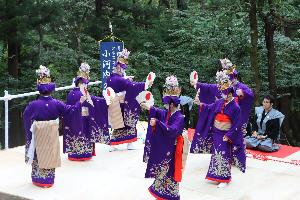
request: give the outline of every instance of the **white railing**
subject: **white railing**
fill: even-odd
[[[0,101],[1,100],[5,101],[5,149],[8,149],[9,133],[8,116],[8,109],[9,103],[8,105],[9,100],[30,96],[36,95],[40,93],[38,91],[25,93],[21,94],[14,95],[10,95],[7,90],[4,91],[5,95],[2,97],[0,97]],[[55,91],[59,91],[71,89],[75,87],[75,85],[73,84],[69,86],[60,87],[55,89]],[[96,81],[94,82],[89,82],[89,86],[92,85],[96,85],[102,83],[102,81]]]

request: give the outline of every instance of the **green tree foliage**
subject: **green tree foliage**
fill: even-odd
[[[253,70],[250,66],[250,54],[251,46],[250,41],[249,0],[115,0],[111,1],[107,0],[46,0],[0,0],[0,87],[2,92],[6,88],[11,94],[33,91],[35,87],[35,70],[40,64],[49,66],[58,86],[69,85],[76,74],[80,62],[88,62],[92,67],[91,80],[100,80],[98,45],[99,40],[110,34],[108,23],[112,22],[114,35],[123,40],[127,48],[132,51],[128,73],[135,76],[136,81],[143,81],[150,70],[158,75],[152,91],[159,105],[166,75],[175,74],[178,78],[184,95],[195,96],[195,91],[189,84],[189,75],[192,70],[198,70],[200,81],[213,83],[215,74],[218,68],[217,59],[227,57],[235,63],[243,81],[254,89],[255,87]],[[290,92],[290,88],[300,88],[300,51],[299,0],[273,0],[273,8],[269,5],[267,0],[257,1],[258,51],[258,65],[262,85],[260,91],[255,91],[257,95],[261,96],[269,92],[267,51],[264,33],[264,22],[262,16],[268,14],[272,8],[276,11],[272,19],[276,26],[274,37],[276,60],[275,58],[276,83],[280,93]],[[9,34],[13,29],[17,34],[14,39],[18,47],[18,77],[9,75],[7,63],[9,58],[8,51]],[[300,110],[300,94],[296,94],[293,100],[293,109]],[[93,93],[100,95],[101,91],[100,87],[92,87]],[[21,105],[27,104],[29,97],[16,102]],[[56,94],[57,98],[65,99],[65,91]]]

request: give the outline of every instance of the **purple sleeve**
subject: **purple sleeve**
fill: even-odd
[[[87,104],[91,107],[90,112],[91,117],[94,117],[95,121],[96,123],[97,121],[98,126],[102,128],[103,131],[104,129],[107,133],[108,135],[108,128],[107,130],[108,124],[108,104],[107,106],[106,101],[103,97],[91,96],[94,106],[92,108],[90,104]]]
[[[32,123],[33,117],[32,105],[30,104],[28,105],[27,105],[23,113],[23,117],[25,132],[25,141],[26,139],[25,146],[25,162],[27,162],[27,155],[26,157],[29,147],[32,138],[32,134],[30,130]]]
[[[254,99],[254,95],[252,91],[249,87],[244,87],[242,90],[244,94],[244,97]]]
[[[176,121],[175,119],[175,123],[169,126],[168,126],[163,122],[159,120],[156,120],[156,126],[158,126],[163,133],[161,134],[164,134],[170,137],[175,137],[181,134],[183,130],[184,122],[183,118],[181,115]]]
[[[149,111],[149,120],[152,118],[157,118],[157,116],[156,116],[158,108],[156,108],[153,106],[152,106]]]
[[[200,93],[199,97],[200,101],[207,104],[214,103],[216,100],[216,98],[220,98],[220,95],[217,84],[213,84],[203,83],[197,82],[196,88],[198,92],[198,89],[200,89]]]
[[[78,98],[78,96],[74,91],[70,91],[67,97],[67,99],[66,103],[70,105],[72,105],[76,104],[76,103],[80,97],[80,95]]]
[[[197,86],[196,89],[198,90],[200,87],[200,93],[202,89],[204,92],[216,92],[217,89],[218,91],[218,86],[217,84],[213,84],[205,83],[197,82]]]
[[[201,145],[199,141],[201,141],[207,139],[209,131],[210,131],[214,117],[214,107],[217,103],[218,102],[211,104],[202,104],[200,107],[199,105],[198,118],[197,124],[195,130],[195,134],[194,134],[191,146],[191,152],[199,151],[197,149],[196,151],[198,145]]]
[[[145,90],[145,82],[130,82],[128,79],[127,82],[126,91],[129,93],[125,93],[131,96],[133,98],[134,98],[141,92]]]
[[[141,110],[140,106],[136,100],[135,98],[139,95],[140,92],[144,91],[145,83],[143,82],[132,82],[128,80],[126,82],[126,90],[125,101],[129,102],[128,103],[128,106],[132,109],[133,109],[137,108],[136,113],[138,116]]]
[[[135,90],[139,90],[140,92],[145,90],[145,82],[130,82],[131,84],[131,88],[132,86]]]
[[[57,99],[57,104],[60,115],[61,116],[65,116],[63,115],[69,114],[73,112],[79,111],[81,107],[81,103],[79,101],[74,104],[76,105],[68,105],[58,100]]]
[[[105,98],[104,97],[100,97],[91,95],[91,99],[94,101],[106,102]]]
[[[97,112],[101,112],[101,116],[102,114],[105,118],[106,116],[108,121],[108,106],[106,102],[105,98],[96,96],[91,96],[91,98],[94,104],[94,107]],[[91,106],[89,103],[88,105],[91,107]],[[95,114],[97,114],[96,112]]]
[[[215,115],[214,110],[217,103],[214,103],[210,104],[203,104],[200,107],[198,114],[198,121],[196,127],[196,132],[201,133],[201,136],[202,138],[206,138],[212,125],[213,120]]]
[[[153,133],[154,131],[156,129],[151,126],[150,125],[150,120],[151,118],[155,118],[158,119],[159,111],[161,109],[155,108],[157,107],[152,106],[149,111],[148,124],[147,132],[146,137],[146,141],[150,139],[152,135],[152,131]]]
[[[32,122],[32,105],[30,104],[28,105],[27,105],[23,113],[23,118],[25,131],[26,137],[26,141],[31,141],[31,139],[32,135],[30,130]]]
[[[166,114],[166,110],[164,109],[160,109],[153,106],[153,107],[150,108],[149,113],[149,119],[154,118],[155,118],[162,121],[164,120]]]
[[[212,111],[215,107],[216,107],[217,103],[209,103],[211,104],[201,103],[203,104],[199,106],[199,110],[198,117],[199,115],[199,118],[202,113],[206,113],[210,112],[208,113],[213,114]]]
[[[251,106],[254,100],[254,95],[251,89],[247,86],[243,84],[243,86],[241,83],[241,87],[238,89],[241,89],[243,93],[243,96],[239,98],[242,100],[248,101],[246,102],[250,104],[251,104]]]
[[[232,117],[231,115],[230,118],[232,123],[231,127],[225,135],[230,141],[235,141],[235,136],[236,138],[237,131],[240,126],[241,111],[240,108],[238,108],[232,113]]]
[[[241,97],[239,97],[239,103],[241,110],[241,121],[242,125],[248,122],[248,119],[253,105],[254,99],[254,95],[252,91],[249,87],[244,84],[240,84],[238,89],[241,89],[243,93],[243,96]]]

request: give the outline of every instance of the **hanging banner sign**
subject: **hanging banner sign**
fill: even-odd
[[[107,82],[106,84],[107,77],[109,77],[112,72],[114,66],[115,66],[119,52],[123,52],[122,51],[124,47],[124,43],[122,42],[99,42],[100,60],[101,73],[102,83],[102,90],[105,90],[107,86]]]

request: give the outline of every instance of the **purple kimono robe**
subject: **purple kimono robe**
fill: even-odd
[[[133,142],[137,140],[137,134],[136,125],[139,118],[139,113],[140,115],[141,108],[139,104],[135,99],[137,95],[141,92],[145,90],[145,82],[132,82],[125,78],[115,73],[113,73],[107,80],[107,86],[110,87],[117,93],[125,91],[126,92],[125,99],[124,103],[120,104],[124,122],[125,127],[118,129],[114,129],[111,136],[110,145],[116,145],[124,143],[129,143]]]
[[[218,99],[222,98],[221,93],[218,88],[218,86],[217,84],[213,84],[203,83],[197,82],[196,88],[197,92],[199,88],[200,90],[200,94],[199,96],[200,102],[207,104],[209,104],[213,103]]]
[[[207,179],[219,182],[230,182],[231,178],[231,164],[236,165],[243,173],[245,170],[245,160],[243,155],[234,154],[234,152],[238,146],[242,146],[243,141],[239,140],[240,136],[238,135],[242,132],[239,131],[240,125],[241,111],[239,106],[235,99],[231,100],[228,104],[225,105],[225,99],[221,99],[212,104],[203,104],[200,110],[199,115],[203,120],[199,121],[197,125],[197,132],[196,132],[192,143],[192,147],[200,152],[205,153],[212,153],[212,155],[208,172],[206,178]],[[230,120],[230,126],[228,130],[221,130],[216,127],[214,123],[216,115],[220,113],[226,115]],[[225,136],[231,141],[223,141],[223,136]]]
[[[31,142],[32,136],[30,129],[33,121],[46,121],[55,120],[60,117],[73,113],[78,112],[81,108],[80,102],[77,102],[74,106],[67,105],[60,101],[55,99],[50,96],[40,96],[37,100],[33,101],[28,105],[27,105],[23,114],[24,125],[26,137],[25,152],[25,161],[27,162],[28,159],[27,154]],[[45,169],[39,168],[36,155],[35,153],[34,158],[32,165],[32,182],[37,185],[42,186],[46,186],[44,187],[50,186],[54,183],[55,173],[55,169]]]
[[[82,116],[81,110],[75,113],[64,116],[64,153],[68,153],[69,159],[74,160],[83,160],[88,159],[92,157],[93,145],[95,143],[100,143],[109,144],[110,136],[109,138],[108,121],[108,107],[104,98],[97,97],[95,96],[91,96],[92,102],[93,100],[94,107],[85,101],[82,105],[83,109],[85,106],[88,110],[88,116]],[[72,105],[76,104],[80,99],[82,95],[80,88],[77,87],[70,91],[67,97],[67,104]]]
[[[235,90],[240,89],[243,91],[243,97],[239,97],[238,102],[241,109],[241,120],[240,122],[242,127],[242,131],[245,133],[248,121],[253,104],[254,100],[254,95],[251,89],[246,85],[240,82],[237,82],[237,84],[233,86]]]
[[[235,164],[238,165],[242,163],[244,166],[240,168],[244,170],[246,161],[245,145],[243,141],[243,137],[254,100],[254,95],[251,89],[246,85],[242,83],[238,82],[234,86],[234,90],[241,89],[243,92],[244,96],[238,98],[238,103],[240,107],[241,111],[241,116],[239,124],[239,130],[240,132],[235,139],[239,141],[234,144],[234,149],[233,153],[235,158],[239,156],[239,161],[234,159]],[[216,84],[197,83],[197,91],[200,87],[200,98],[199,96],[200,101],[207,104],[213,103],[216,101],[213,99],[221,99],[221,93],[218,89],[218,85]],[[191,146],[191,153],[212,153],[212,148],[210,148],[212,145],[212,136],[210,132],[207,139],[203,140],[198,137],[194,137],[195,139]],[[199,125],[197,125],[195,135],[201,134],[199,130]],[[200,120],[201,121],[206,120],[202,118],[203,114],[199,116],[198,124]],[[202,143],[206,143],[205,145],[201,145],[202,147],[200,150],[199,146]],[[234,93],[234,97],[238,96]],[[210,128],[209,126],[205,128]]]
[[[168,111],[152,107],[150,110],[149,120],[152,118],[156,118],[156,124],[155,128],[148,126],[145,146],[144,151],[144,161],[147,162],[147,167],[145,175],[145,178],[155,178],[154,183],[148,188],[151,194],[158,199],[178,200],[180,199],[179,192],[179,183],[174,180],[174,164],[175,156],[176,140],[177,136],[181,135],[183,131],[184,127],[184,118],[180,111],[177,111],[170,116],[167,121],[167,115]]]
[[[246,85],[240,82],[237,82],[237,84],[233,86],[235,90],[240,89],[242,90],[244,95],[243,97],[238,97],[234,92],[233,96],[238,98],[238,103],[240,107],[241,111],[241,119],[240,124],[241,122],[242,129],[246,129],[249,116],[253,105],[254,99],[254,95],[251,89]],[[196,90],[200,89],[200,94],[199,98],[201,103],[209,104],[213,103],[218,99],[222,98],[221,93],[218,89],[218,85],[216,84],[212,84],[202,83],[198,82],[197,85]]]

